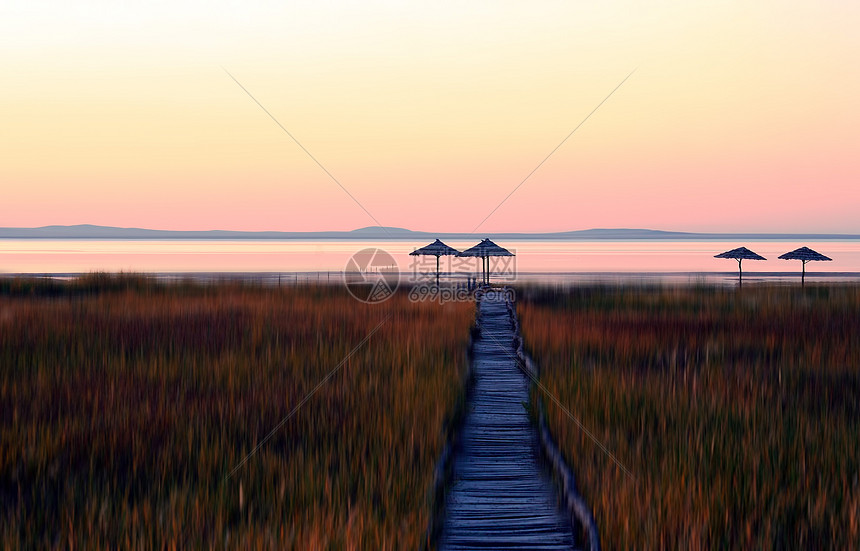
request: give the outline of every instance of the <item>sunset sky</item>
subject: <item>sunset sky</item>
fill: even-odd
[[[0,227],[83,223],[165,229],[301,230],[347,230],[376,224],[224,71],[229,71],[381,224],[430,231],[471,231],[632,71],[636,71],[481,227],[479,231],[555,231],[611,226],[688,231],[860,232],[860,1],[704,2],[367,2],[218,2],[178,0],[148,3],[11,1],[0,4],[0,190]]]

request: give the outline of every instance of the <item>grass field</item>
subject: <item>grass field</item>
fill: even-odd
[[[783,287],[676,289],[597,287],[566,290],[524,289],[518,307],[526,345],[542,368],[541,380],[634,475],[628,478],[560,409],[546,399],[548,423],[577,477],[579,488],[593,510],[605,549],[857,549],[860,545],[860,304],[860,287],[811,285],[805,288]]]
[[[0,280],[0,547],[124,547],[375,548],[416,548],[422,544],[432,504],[430,495],[434,466],[445,441],[448,419],[461,397],[467,340],[474,310],[472,304],[411,303],[402,293],[379,305],[362,305],[337,286],[265,288],[236,284],[156,284],[140,277],[94,275],[72,282]],[[226,476],[383,319],[380,329],[231,478]]]

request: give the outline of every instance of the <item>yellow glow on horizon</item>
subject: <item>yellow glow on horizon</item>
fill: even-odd
[[[249,7],[240,2],[206,3],[187,0],[132,6],[110,2],[14,2],[0,8],[0,30],[7,83],[0,91],[3,114],[0,226],[34,226],[55,223],[93,223],[186,229],[348,229],[374,224],[222,71],[226,67],[381,223],[418,229],[469,230],[500,201],[634,68],[636,72],[485,225],[487,230],[541,231],[619,225],[685,230],[756,229],[860,232],[845,204],[860,204],[856,157],[860,77],[854,60],[860,41],[852,26],[860,14],[857,4],[790,1],[775,7],[762,3],[603,2],[595,5],[562,2],[399,5],[393,2],[262,3]],[[771,213],[747,200],[782,197]],[[717,197],[742,206],[730,218],[714,201]]]

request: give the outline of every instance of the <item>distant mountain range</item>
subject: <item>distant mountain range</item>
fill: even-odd
[[[403,228],[374,226],[348,231],[294,232],[266,231],[259,232],[214,230],[206,231],[178,231],[86,225],[59,226],[59,225],[34,228],[0,228],[0,239],[113,239],[140,240],[159,239],[258,240],[404,240],[424,241],[438,238],[444,240],[472,240],[487,237],[496,240],[626,241],[631,240],[716,240],[725,241],[748,240],[811,240],[860,239],[860,234],[794,234],[772,233],[695,233],[640,229],[592,229],[544,233],[489,232],[471,233],[442,232],[436,233],[409,230]]]

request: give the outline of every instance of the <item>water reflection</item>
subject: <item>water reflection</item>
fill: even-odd
[[[378,247],[391,254],[405,280],[417,280],[430,271],[435,272],[435,258],[426,267],[420,263],[423,257],[411,257],[407,254],[423,244],[406,241],[369,242],[361,241],[325,241],[109,240],[0,240],[0,274],[74,274],[95,271],[119,271],[169,274],[173,277],[191,274],[198,279],[232,274],[236,277],[281,278],[282,283],[291,280],[343,281],[341,274],[353,253],[369,247]],[[594,282],[599,281],[709,283],[734,280],[737,275],[733,261],[714,259],[712,255],[742,244],[722,241],[604,241],[582,242],[546,241],[509,241],[501,244],[516,254],[507,266],[494,266],[494,281]],[[811,242],[763,241],[742,243],[768,259],[745,267],[744,281],[752,283],[759,279],[793,281],[800,278],[800,267],[793,262],[776,259],[781,254],[804,244],[833,258],[832,262],[808,264],[808,280],[856,280],[860,278],[860,240]],[[444,280],[459,281],[474,277],[479,269],[478,260],[442,256],[440,268]],[[453,241],[447,244],[462,250],[472,246],[474,242]]]

